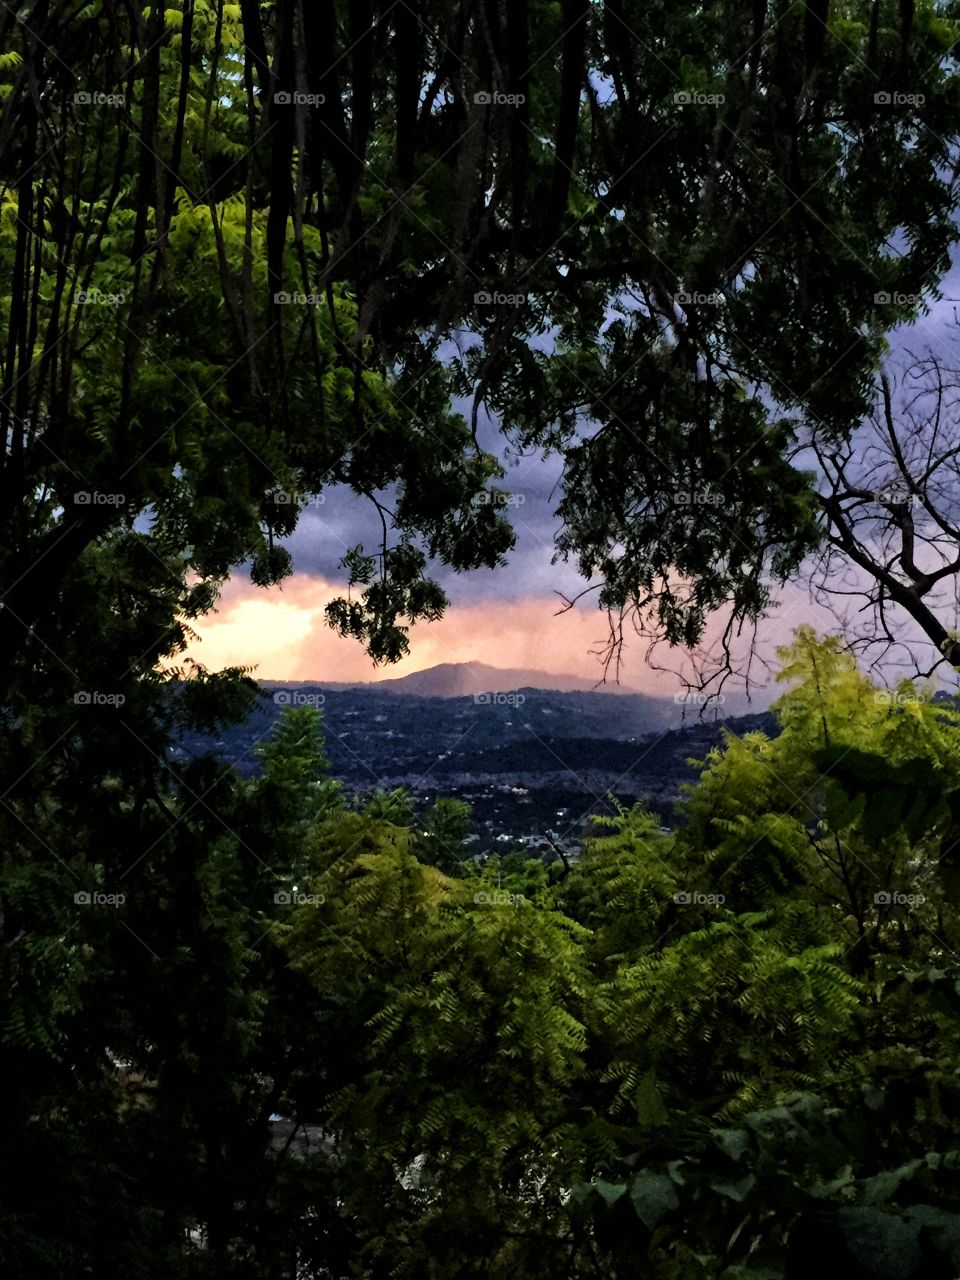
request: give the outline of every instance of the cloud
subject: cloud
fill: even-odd
[[[498,667],[515,667],[601,680],[602,667],[598,651],[607,634],[606,615],[588,604],[560,614],[556,595],[532,595],[519,599],[454,602],[440,622],[418,624],[410,632],[411,654],[395,666],[376,668],[357,642],[339,637],[325,624],[324,606],[343,591],[342,585],[319,576],[296,573],[280,587],[261,589],[238,577],[227,582],[216,612],[192,624],[201,639],[189,649],[189,656],[213,671],[231,665],[256,665],[257,678],[282,680],[365,681],[394,678],[441,663],[477,661]],[[627,646],[620,684],[643,692],[670,693],[679,687],[677,679],[646,664],[646,643],[635,637]],[[763,626],[766,648],[788,641],[795,627],[807,621],[826,631],[825,617],[812,612],[803,592],[786,592],[777,616]],[[683,653],[659,650],[659,662],[676,670],[683,664]]]
[[[194,653],[210,667],[254,661],[265,678],[387,679],[443,661],[479,660],[502,666],[515,665],[591,677],[601,670],[591,651],[605,638],[605,617],[589,605],[556,619],[557,591],[571,598],[586,586],[573,563],[553,562],[558,521],[555,512],[561,493],[562,461],[558,454],[518,456],[506,443],[496,418],[481,408],[478,421],[480,444],[500,457],[507,473],[498,485],[517,497],[507,512],[518,538],[505,566],[459,574],[437,563],[430,570],[450,596],[451,608],[442,623],[416,628],[411,637],[412,656],[393,669],[377,671],[354,642],[339,640],[324,624],[323,605],[343,589],[342,555],[355,544],[378,549],[381,535],[379,516],[370,502],[340,485],[326,490],[322,503],[306,508],[294,533],[286,542],[297,572],[281,591],[261,592],[238,578],[225,591],[222,613],[198,627],[205,641]],[[944,299],[932,301],[928,314],[891,334],[891,358],[900,363],[914,346],[953,350],[957,341],[955,297],[960,286],[960,269],[955,262],[943,283]],[[838,631],[837,621],[808,602],[803,573],[796,584],[778,592],[778,614],[760,628],[764,655],[772,659],[775,646],[787,642],[795,627],[806,620],[822,631]],[[643,644],[636,639],[628,653],[624,682],[645,689],[664,684],[645,664]],[[661,659],[673,669],[682,665],[682,656],[662,649]],[[452,407],[469,419],[472,402],[457,397]],[[708,634],[716,636],[721,622],[712,620]]]
[[[229,665],[257,664],[257,677],[269,679],[349,681],[393,678],[443,662],[477,661],[500,667],[521,667],[602,678],[600,660],[589,652],[605,637],[605,617],[596,609],[576,609],[557,617],[559,601],[551,595],[504,601],[489,600],[452,605],[441,622],[417,624],[410,633],[411,655],[394,666],[377,669],[355,641],[339,638],[325,623],[324,606],[344,590],[341,584],[298,572],[279,587],[264,590],[234,578],[226,586],[216,611],[192,624],[201,638],[187,654],[213,671]],[[624,683],[638,686],[645,670],[638,654],[636,669]],[[647,688],[653,673],[647,671]]]

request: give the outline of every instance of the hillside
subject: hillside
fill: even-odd
[[[179,757],[211,751],[248,777],[259,771],[255,747],[266,739],[286,706],[315,704],[323,711],[331,773],[359,794],[403,785],[426,804],[440,795],[461,796],[473,805],[481,848],[509,838],[541,836],[551,828],[576,843],[590,814],[608,809],[608,792],[624,803],[643,800],[670,824],[681,784],[697,776],[689,758],[701,759],[721,737],[723,725],[738,733],[760,728],[775,733],[775,720],[768,712],[722,719],[698,719],[670,700],[638,694],[522,688],[488,701],[471,696],[422,697],[409,689],[401,697],[377,684],[352,687],[263,684],[263,698],[249,719],[214,738],[190,734],[173,751]],[[455,668],[448,688],[464,674]]]

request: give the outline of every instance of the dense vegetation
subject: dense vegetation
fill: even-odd
[[[179,854],[115,904],[93,899],[53,953],[32,959],[58,996],[46,1019],[20,967],[6,1049],[12,1114],[30,1109],[6,1162],[2,1249],[12,1275],[68,1275],[797,1277],[828,1253],[853,1277],[953,1277],[960,1262],[960,984],[956,850],[960,827],[959,716],[904,684],[894,697],[865,680],[838,645],[802,631],[784,658],[777,738],[754,732],[713,751],[685,802],[683,829],[666,839],[642,808],[621,812],[569,867],[511,856],[481,865],[466,859],[464,806],[442,801],[415,827],[408,796],[385,792],[358,810],[326,774],[319,710],[291,709],[262,753],[261,778],[218,777],[217,822],[187,791],[176,809]],[[271,1138],[271,1115],[306,1126],[311,1145]],[[89,868],[87,887],[107,893],[127,887]]]
[[[355,808],[327,775],[318,716],[294,712],[264,748],[262,776],[245,780],[208,757],[170,763],[170,741],[243,719],[256,693],[247,673],[178,664],[191,630],[233,569],[274,585],[292,569],[285,542],[306,503],[339,484],[376,510],[382,542],[348,550],[329,622],[383,663],[406,652],[409,626],[446,608],[438,572],[501,566],[512,542],[499,457],[479,445],[480,408],[494,411],[509,449],[561,453],[558,551],[576,560],[616,627],[631,618],[675,643],[696,644],[712,612],[755,620],[824,534],[816,487],[794,452],[802,430],[841,452],[870,408],[886,331],[932,298],[956,237],[957,15],[953,3],[640,4],[638,0],[401,0],[170,0],[11,0],[0,7],[0,1022],[4,1112],[0,1271],[24,1279],[371,1276],[800,1276],[830,1252],[853,1278],[956,1275],[956,914],[957,728],[953,714],[904,687],[895,698],[857,674],[838,644],[803,634],[787,655],[779,737],[748,736],[712,756],[673,841],[642,811],[623,812],[575,865],[463,865],[464,806],[441,800],[423,822],[400,792]],[[839,486],[830,533],[849,562],[862,553]],[[880,592],[914,617],[927,574]],[[936,617],[927,628],[938,659],[958,654]],[[472,421],[450,409],[457,392],[474,396]]]

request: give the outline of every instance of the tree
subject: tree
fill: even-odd
[[[387,1265],[400,1275],[469,1274],[484,1253],[490,1276],[531,1271],[529,1213],[559,1212],[564,1172],[563,1093],[578,1069],[584,979],[574,923],[499,890],[490,879],[457,882],[413,857],[410,830],[354,814],[349,820],[323,824],[314,832],[326,867],[311,885],[319,905],[295,913],[284,940],[294,965],[339,1012],[332,1030],[338,1048],[333,1077],[319,1115],[334,1139],[342,1210],[359,1234],[358,1258],[377,1275]]]
[[[921,759],[947,797],[954,787],[956,735],[952,714],[871,686],[839,644],[803,632],[781,655],[788,688],[776,709],[783,727],[777,739],[728,737],[689,792],[686,823],[669,839],[640,808],[616,814],[569,872],[525,897],[515,891],[524,869],[457,880],[417,861],[413,832],[376,814],[331,815],[308,836],[314,900],[295,910],[282,942],[322,1003],[337,1008],[329,1031],[339,1048],[334,1075],[323,1074],[314,1117],[331,1136],[338,1202],[370,1274],[548,1275],[742,1276],[792,1277],[829,1247],[860,1277],[950,1275],[960,1219],[954,1140],[960,1093],[956,1064],[955,898],[936,884],[937,869],[955,842],[951,806],[905,806],[876,820],[847,777],[821,758],[828,744],[854,757],[856,781],[867,757],[900,767]],[[869,896],[877,867],[904,890]]]
[[[710,884],[747,909],[755,909],[773,894],[808,903],[824,914],[856,973],[880,962],[884,953],[935,963],[956,943],[951,924],[956,900],[952,872],[954,818],[944,800],[960,781],[955,712],[906,682],[895,690],[879,689],[862,676],[838,639],[819,644],[809,628],[800,630],[795,645],[781,651],[781,678],[799,682],[776,705],[783,728],[775,740],[753,733],[712,754],[688,807],[681,845],[707,853],[711,862]],[[852,789],[848,781],[865,770],[866,782]]]
[[[815,454],[819,474],[821,517],[826,537],[814,571],[817,596],[832,606],[855,652],[872,653],[877,664],[902,653],[917,674],[931,674],[945,664],[960,666],[960,650],[956,642],[959,559],[956,493],[956,433],[953,421],[957,379],[951,354],[929,349],[885,371],[880,378],[875,405],[855,440],[846,444],[825,440],[814,430],[806,446]]]
[[[403,797],[379,797],[366,814],[344,814],[333,788],[316,788],[315,730],[290,730],[258,794],[212,760],[170,761],[171,730],[240,717],[254,694],[249,672],[177,666],[192,620],[212,608],[227,573],[245,563],[258,584],[279,582],[291,567],[283,544],[304,504],[335,483],[374,503],[383,541],[345,556],[348,587],[329,620],[384,662],[404,653],[410,623],[439,616],[446,602],[432,569],[499,565],[513,537],[495,493],[501,467],[449,401],[459,389],[495,410],[515,444],[565,452],[562,550],[603,581],[601,603],[617,612],[652,607],[669,639],[690,640],[722,600],[751,615],[818,536],[811,487],[785,460],[796,419],[814,413],[843,439],[858,419],[886,325],[916,308],[880,309],[877,288],[917,297],[934,285],[953,239],[954,21],[936,6],[848,5],[822,17],[810,7],[746,15],[734,4],[649,10],[636,4],[400,5],[184,2],[169,7],[16,2],[0,11],[0,304],[5,340],[0,356],[0,659],[6,684],[0,715],[2,1056],[13,1172],[39,1153],[63,1178],[13,1185],[3,1247],[27,1275],[270,1272],[302,1261],[277,1245],[282,1205],[310,1213],[342,1257],[342,1221],[316,1169],[302,1181],[268,1163],[270,1108],[321,1109],[332,1065],[322,1037],[340,1014],[341,990],[295,1035],[302,991],[278,954],[273,925],[314,854],[302,826],[327,817],[387,859],[363,885],[390,895],[409,884],[429,942],[450,924],[437,902],[462,891],[414,861]],[[560,1153],[558,1067],[573,1062],[578,930],[539,903],[503,934],[481,915],[472,963],[486,976],[502,945],[530,966],[494,972],[492,992],[520,991],[522,1017],[493,1017],[491,1034],[544,1088],[533,1121],[515,1105],[524,1088],[498,1058],[492,1079],[511,1093],[510,1129]],[[429,1062],[449,1069],[458,1043],[405,971],[393,996],[424,1020]],[[725,518],[692,520],[690,493],[725,492]],[[505,1207],[492,1143],[484,1167],[487,1212]],[[470,964],[443,977],[458,1008],[477,987]],[[452,1206],[466,1204],[463,1152],[450,1150]],[[52,1199],[65,1187],[78,1210],[59,1220]],[[474,1015],[463,1028],[468,1050],[487,1032]],[[89,1164],[99,1145],[110,1176],[98,1184]],[[453,360],[448,343],[466,328],[476,335]],[[893,260],[885,243],[898,230],[909,250]],[[101,1230],[120,1205],[119,1237]],[[361,1027],[354,1062],[370,1050]]]
[[[610,1094],[591,1088],[594,1163],[569,1204],[573,1223],[590,1236],[608,1274],[793,1277],[828,1250],[858,1277],[949,1275],[956,1268],[960,1201],[954,1140],[960,1090],[956,1061],[956,896],[949,875],[955,841],[956,728],[951,710],[925,701],[906,682],[895,692],[870,685],[837,640],[821,643],[806,630],[781,654],[788,690],[776,708],[783,729],[777,738],[728,736],[689,793],[685,821],[672,841],[658,840],[650,819],[634,811],[610,820],[615,833],[591,844],[570,888],[569,909],[593,927],[591,969],[601,978],[590,1044],[601,1080],[617,1086]]]
[[[468,850],[466,840],[472,829],[472,807],[466,802],[452,797],[439,797],[426,815],[415,846],[415,851],[419,860],[435,866],[446,873],[463,876],[467,869]]]
[[[353,5],[188,3],[138,16],[109,7],[8,9],[3,22],[18,42],[5,63],[6,299],[4,510],[45,497],[38,520],[6,527],[4,655],[70,654],[52,621],[87,551],[147,511],[155,523],[148,543],[172,574],[147,591],[176,639],[176,613],[206,608],[229,567],[251,559],[256,582],[276,582],[290,567],[276,541],[291,529],[301,504],[325,485],[343,482],[373,501],[385,525],[381,548],[347,556],[351,584],[367,590],[331,605],[330,622],[388,660],[405,651],[405,622],[438,616],[445,597],[428,575],[428,556],[459,569],[500,562],[512,539],[499,503],[474,502],[499,470],[448,404],[451,389],[476,392],[521,447],[561,449],[566,459],[560,550],[602,581],[600,602],[622,616],[651,611],[671,642],[695,642],[709,613],[725,602],[751,617],[818,538],[809,482],[784,459],[799,419],[810,413],[844,439],[861,415],[885,330],[935,287],[952,241],[953,21],[929,3],[903,15],[891,5],[847,4],[823,18],[810,9],[748,15],[733,5],[649,14],[635,3],[470,7],[402,6],[375,22]],[[444,361],[450,337],[467,325],[480,337],[452,368]],[[895,230],[910,247],[897,259],[885,247]],[[536,331],[555,334],[551,351],[530,347]],[[75,492],[116,498],[77,505]],[[878,290],[909,301],[881,307]],[[186,593],[184,568],[201,580]]]

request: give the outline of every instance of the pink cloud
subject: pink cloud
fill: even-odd
[[[517,667],[600,680],[603,670],[597,652],[606,637],[606,615],[589,606],[558,614],[559,600],[555,595],[532,596],[518,600],[452,604],[441,622],[417,624],[410,633],[411,654],[395,666],[376,668],[356,641],[340,638],[325,624],[324,605],[343,592],[343,585],[302,573],[294,575],[280,587],[263,589],[237,577],[226,584],[216,612],[193,624],[201,639],[189,649],[189,655],[213,671],[229,665],[255,665],[257,678],[284,680],[364,681],[394,678],[444,662],[480,662],[499,667]],[[665,693],[678,687],[676,680],[646,665],[646,643],[635,637],[626,649],[620,684],[645,692]],[[765,625],[762,633],[768,646],[787,641],[794,628],[806,620],[826,630],[823,617],[813,616],[803,592],[784,596],[778,616]],[[664,666],[680,667],[683,655],[662,649],[657,654]]]

